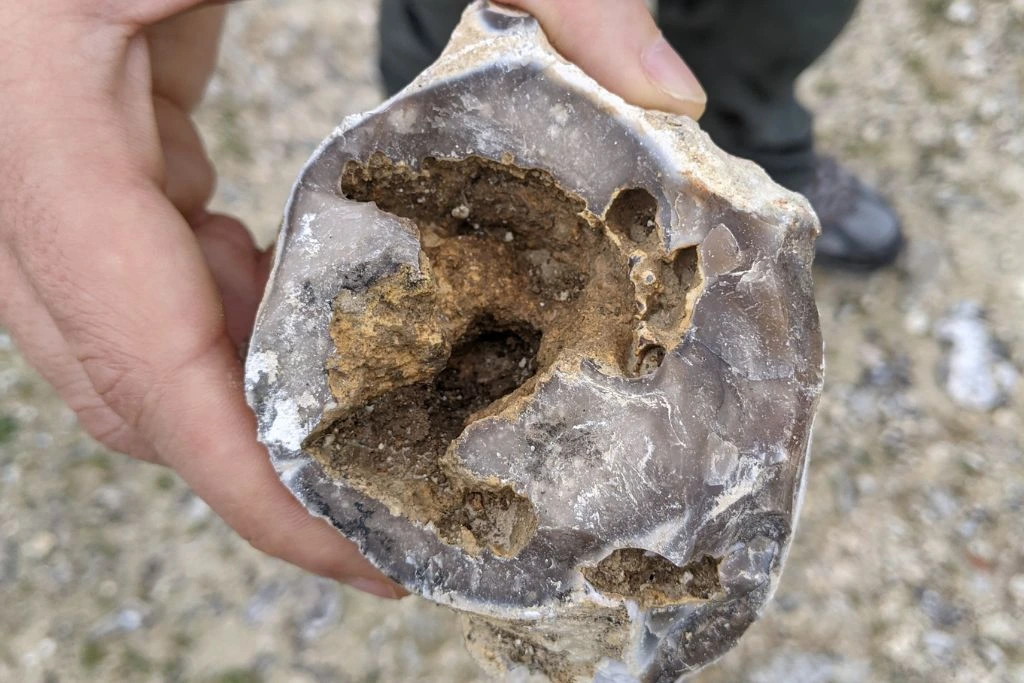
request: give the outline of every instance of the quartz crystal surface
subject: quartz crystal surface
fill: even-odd
[[[799,509],[811,427],[822,379],[822,346],[810,275],[817,222],[805,200],[773,184],[758,167],[720,152],[691,120],[636,109],[606,91],[552,50],[532,17],[477,3],[470,6],[443,57],[410,86],[375,111],[349,118],[320,147],[295,185],[248,355],[246,386],[263,441],[282,480],[313,514],[326,518],[384,572],[411,591],[465,613],[466,643],[482,663],[497,672],[525,668],[559,681],[673,681],[727,652],[760,613],[778,581]]]

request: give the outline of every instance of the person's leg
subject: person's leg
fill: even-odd
[[[382,0],[379,28],[380,40],[380,65],[383,82],[388,95],[392,95],[409,83],[423,70],[437,59],[447,42],[470,0]]]
[[[857,0],[660,0],[658,20],[668,40],[690,66],[708,93],[708,108],[700,123],[721,148],[761,164],[779,183],[795,189],[805,186],[813,174],[813,141],[810,114],[795,100],[794,80],[826,50],[851,17]]]
[[[811,116],[796,100],[794,89],[796,78],[828,48],[852,15],[858,0],[659,0],[659,22],[669,42],[683,56],[708,93],[708,106],[700,124],[718,145],[733,154],[758,162],[778,182],[807,196],[818,213],[824,230],[817,246],[819,259],[849,266],[872,268],[891,262],[903,246],[899,220],[884,199],[835,162],[815,154]]]

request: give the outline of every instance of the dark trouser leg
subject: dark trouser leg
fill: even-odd
[[[852,16],[857,0],[659,0],[659,22],[669,42],[679,51],[702,83],[708,93],[708,108],[700,123],[720,147],[736,155],[756,161],[779,183],[796,189],[805,188],[813,176],[813,140],[810,114],[795,99],[794,83],[798,75],[826,50]]]
[[[392,95],[410,82],[423,70],[438,58],[470,0],[382,0],[380,22],[380,65],[382,76],[388,95]]]

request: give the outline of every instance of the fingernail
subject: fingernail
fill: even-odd
[[[647,75],[657,88],[674,99],[701,104],[705,104],[707,99],[704,91],[696,77],[683,60],[662,35],[642,53],[641,64]]]
[[[364,592],[386,599],[396,599],[404,595],[394,584],[385,581],[363,578],[354,578],[346,582],[352,587]]]

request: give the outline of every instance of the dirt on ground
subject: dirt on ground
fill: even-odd
[[[815,271],[829,366],[816,428],[806,501],[789,562],[773,603],[736,649],[694,680],[805,683],[872,681],[1024,681],[1024,203],[1024,0],[866,0],[836,47],[800,82],[800,93],[815,111],[820,144],[885,191],[904,218],[910,246],[897,267],[872,275]],[[465,683],[485,679],[464,648],[455,616],[418,598],[387,604],[262,556],[232,534],[172,473],[106,452],[85,436],[51,389],[24,363],[8,335],[0,337],[0,681],[423,682]],[[293,179],[315,145],[344,117],[381,101],[375,63],[375,1],[255,0],[233,6],[222,62],[199,119],[221,176],[216,206],[243,218],[264,243],[272,238]]]

